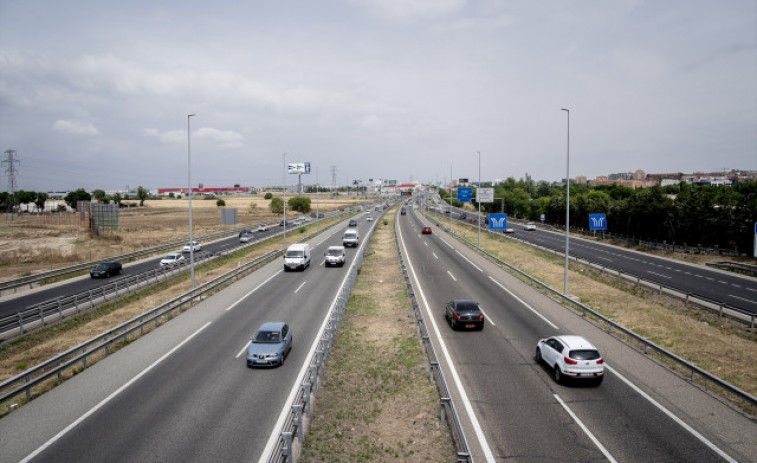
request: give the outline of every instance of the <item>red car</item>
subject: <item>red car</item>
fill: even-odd
[[[432,234],[432,231],[430,227],[423,227],[422,230],[422,234]]]

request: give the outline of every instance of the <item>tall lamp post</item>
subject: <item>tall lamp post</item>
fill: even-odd
[[[476,197],[478,205],[478,214],[477,218],[478,230],[478,248],[481,248],[480,242],[481,234],[481,200],[480,196],[481,184],[481,155],[479,150],[478,153],[478,186],[476,192]]]
[[[565,258],[564,281],[564,295],[568,297],[568,276],[569,254],[569,231],[570,199],[569,195],[570,189],[569,163],[570,145],[570,110],[565,108],[561,109],[567,113],[567,144],[566,179],[566,199],[565,246]]]
[[[193,113],[187,115],[188,139],[188,186],[189,232],[190,254],[191,284],[193,290],[195,287],[194,258],[193,228],[192,219],[192,198],[191,175],[191,141],[190,118],[197,115]]]

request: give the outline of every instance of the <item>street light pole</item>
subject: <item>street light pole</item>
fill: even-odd
[[[287,229],[286,210],[286,193],[287,189],[286,178],[287,172],[286,157],[286,153],[283,153],[283,168],[282,172],[283,190],[283,219],[284,223],[283,240],[283,246],[286,251],[286,242]]]
[[[565,237],[565,258],[564,281],[564,295],[568,297],[568,276],[569,254],[569,231],[570,199],[569,195],[570,193],[569,159],[570,149],[570,110],[565,108],[561,109],[567,113],[567,144],[566,179],[566,214]]]
[[[191,284],[193,290],[195,287],[194,258],[193,228],[192,217],[192,198],[191,175],[191,141],[190,118],[197,115],[193,113],[187,115],[188,139],[188,186],[189,232],[190,254]]]
[[[480,192],[481,188],[481,155],[479,150],[478,153],[478,185],[476,193],[476,197],[478,205],[478,214],[477,218],[478,230],[478,248],[481,248],[480,238],[481,238],[481,204]]]

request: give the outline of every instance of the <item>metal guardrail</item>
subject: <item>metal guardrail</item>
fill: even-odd
[[[423,347],[428,359],[430,368],[430,381],[435,384],[440,395],[440,417],[442,421],[446,422],[452,434],[457,449],[456,462],[473,462],[463,430],[454,404],[427,329],[424,316],[415,296],[415,292],[404,258],[397,233],[394,234],[401,267],[405,283],[412,305],[416,323],[416,332],[421,339]]]
[[[757,276],[757,265],[751,265],[737,262],[725,261],[720,262],[707,262],[706,265],[709,266],[734,272],[744,274],[750,276]]]
[[[690,372],[690,380],[694,381],[698,375],[724,390],[747,402],[753,406],[757,406],[757,397],[750,394],[691,363],[671,352],[615,322],[585,305],[566,296],[537,279],[516,268],[461,236],[450,233],[453,236],[497,264],[506,268],[540,288],[546,291],[554,297],[562,301],[563,305],[574,307],[582,311],[584,315],[588,314],[607,325],[607,331],[610,335],[614,329],[629,337],[642,345],[644,354],[648,354],[651,349],[674,363]],[[437,225],[449,233],[449,230],[436,220],[432,218]]]
[[[283,250],[274,250],[226,273],[171,300],[135,317],[52,358],[33,367],[14,377],[0,383],[0,404],[23,394],[26,401],[31,400],[33,388],[43,386],[49,379],[56,378],[58,383],[62,382],[65,374],[87,368],[91,358],[108,355],[112,349],[126,344],[134,338],[143,334],[146,326],[151,325],[157,326],[189,308],[196,302],[203,299],[233,283],[281,254]]]
[[[610,267],[603,263],[576,256],[570,256],[570,259],[577,263],[583,263],[597,269],[602,273],[612,274],[619,278],[635,283],[637,286],[642,285],[666,295],[680,299],[687,305],[692,302],[703,308],[717,312],[720,317],[728,315],[734,320],[748,324],[753,330],[757,323],[757,314],[705,296],[691,292],[679,287],[669,284],[664,284],[636,274]],[[559,250],[536,244],[507,234],[508,238],[539,249],[559,255],[565,255]],[[504,236],[502,232],[483,229],[488,234],[496,236]],[[757,267],[744,265],[747,269],[751,268],[757,271]],[[466,225],[475,226],[464,222],[458,222]],[[444,228],[441,224],[441,220],[435,222]],[[736,267],[739,263],[731,263]]]
[[[48,280],[54,280],[74,274],[86,271],[90,269],[100,262],[107,261],[112,261],[127,262],[180,247],[187,242],[185,240],[181,240],[143,250],[133,252],[66,267],[61,268],[0,282],[0,297],[5,291],[12,290],[14,291],[29,284],[30,288],[37,284],[46,284]],[[204,240],[216,238],[224,236],[237,234],[238,230],[227,230],[195,238],[199,240]]]

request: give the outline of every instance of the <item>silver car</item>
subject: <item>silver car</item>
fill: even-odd
[[[282,366],[286,357],[292,349],[292,334],[288,325],[283,322],[267,322],[262,324],[255,334],[252,337],[247,352],[246,361],[248,367],[271,366]]]

